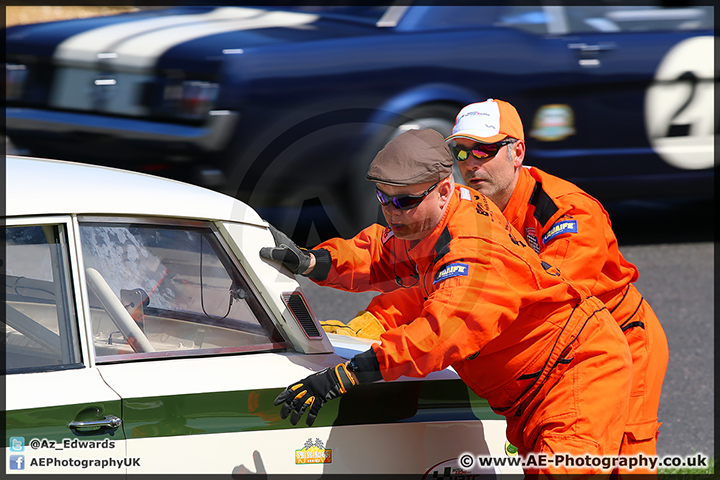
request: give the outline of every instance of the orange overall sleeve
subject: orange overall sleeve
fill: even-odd
[[[569,278],[588,288],[596,295],[618,290],[637,279],[637,269],[621,255],[607,212],[597,200],[571,183],[533,167],[521,169],[515,190],[503,213],[508,219],[534,246],[543,260],[560,269],[564,278]]]
[[[570,225],[575,227],[576,232],[569,231],[548,239],[542,244],[540,255],[542,259],[558,268],[566,278],[571,278],[582,283],[592,291],[607,260],[608,248],[603,225],[608,220],[598,208],[592,209],[576,196],[573,203],[565,205],[564,211],[557,221],[549,224],[541,233],[544,238],[553,233],[553,228],[560,228],[564,225]]]
[[[322,280],[312,279],[317,284],[352,292],[377,291],[391,291],[399,288],[395,282],[390,259],[383,258],[382,245],[382,237],[384,228],[378,224],[373,224],[363,230],[351,239],[333,238],[318,245],[314,250],[324,249],[329,252],[332,259],[332,265],[326,278]]]
[[[549,222],[542,231],[543,242],[540,251],[540,258],[560,269],[564,277],[572,279],[594,292],[612,291],[636,280],[638,275],[636,268],[622,257],[606,211],[593,199],[582,193],[567,194],[567,198],[559,197],[561,215],[555,222]],[[554,228],[562,229],[573,230],[553,236]]]

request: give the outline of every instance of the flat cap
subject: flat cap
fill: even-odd
[[[431,129],[409,130],[392,139],[376,156],[370,166],[366,177],[368,181],[396,186],[403,186],[433,182],[437,182],[448,177],[452,174],[453,158],[450,150],[441,133]]]

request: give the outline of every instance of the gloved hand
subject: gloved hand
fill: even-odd
[[[320,321],[321,326],[325,332],[329,333],[333,333],[353,337],[357,336],[355,330],[350,327],[346,324],[340,321],[336,320],[326,320],[324,321]]]
[[[308,426],[312,426],[320,409],[326,401],[336,398],[345,393],[357,384],[343,362],[333,368],[329,368],[309,376],[299,382],[289,386],[274,401],[275,406],[282,404],[281,412],[281,418],[285,419],[292,410],[290,421],[292,425],[296,425],[306,409],[310,408],[306,422]]]
[[[270,224],[270,230],[276,243],[276,247],[263,247],[260,251],[260,256],[266,259],[279,262],[283,264],[295,274],[303,274],[310,266],[312,256],[307,250],[299,247],[288,237]]]
[[[336,320],[320,321],[322,327],[326,332],[349,336],[365,338],[376,340],[380,340],[380,335],[386,331],[378,319],[373,314],[368,311],[363,310],[358,312],[354,318],[346,324]]]

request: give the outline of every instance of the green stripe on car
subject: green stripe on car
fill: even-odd
[[[262,390],[217,392],[135,398],[123,400],[123,430],[127,438],[143,438],[297,428],[307,428],[304,416],[296,427],[280,417],[280,407],[273,405],[274,398],[284,389],[266,389]],[[500,420],[504,418],[493,413],[487,402],[476,396],[461,380],[434,380],[361,385],[343,396],[324,405],[314,425],[322,427],[406,422]],[[75,437],[65,425],[77,414],[80,406],[64,406],[7,412],[6,442],[11,435],[58,440]],[[94,438],[106,438],[102,435]]]

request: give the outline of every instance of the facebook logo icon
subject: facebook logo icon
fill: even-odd
[[[24,455],[10,455],[10,470],[24,470]]]

